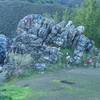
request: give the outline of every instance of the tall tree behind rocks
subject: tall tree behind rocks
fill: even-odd
[[[98,28],[99,24],[99,20],[100,16],[98,12],[98,8],[96,2],[96,0],[85,0],[83,6],[79,9],[77,11],[76,15],[74,19],[77,24],[80,25],[78,24],[83,24],[86,28],[86,35],[92,39],[95,40],[96,44],[96,45],[100,46],[100,44],[97,43],[100,42],[100,35],[98,38],[97,33],[99,36],[98,32],[99,26]]]

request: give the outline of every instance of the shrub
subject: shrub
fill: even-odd
[[[30,54],[26,54],[22,55],[20,54],[16,54],[10,53],[9,56],[9,61],[7,65],[6,64],[7,70],[7,76],[6,74],[7,79],[8,79],[12,77],[26,76],[28,76],[32,73],[29,72],[32,71],[31,65],[32,67],[33,60]]]
[[[24,54],[24,55],[11,53],[9,55],[9,59],[10,63],[15,63],[13,64],[20,68],[26,66],[30,66],[28,65],[32,64],[32,58],[30,54]]]

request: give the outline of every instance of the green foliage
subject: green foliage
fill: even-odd
[[[53,19],[57,22],[59,22],[61,19],[61,15],[57,12],[55,12],[54,16],[53,14]]]
[[[70,14],[68,9],[65,9],[63,13],[62,19],[67,22],[70,18]]]
[[[63,20],[66,22],[68,22],[68,20],[72,19],[72,14],[71,16],[72,12],[68,9],[64,9],[62,13],[58,11],[56,11],[56,12],[52,14],[48,13],[46,13],[42,14],[48,18],[52,18],[57,22],[59,22]]]
[[[77,12],[75,16],[74,21],[79,25],[84,25],[86,28],[86,35],[92,39],[95,40],[97,45],[98,45],[98,42],[100,42],[100,41],[98,41],[96,40],[100,40],[100,38],[97,39],[96,36],[97,38],[98,31],[100,24],[99,26],[100,22],[99,24],[100,13],[97,11],[100,11],[100,9],[98,9],[96,4],[96,0],[85,0],[83,7],[82,7],[79,9],[77,9]]]
[[[59,11],[56,11],[56,12],[52,14],[53,13],[44,13],[43,15],[48,18],[51,18],[55,20],[55,22],[59,22],[62,21],[62,17]]]
[[[20,87],[13,85],[8,85],[10,84],[0,87],[0,100],[27,100],[27,97],[31,94],[32,90],[28,87]]]
[[[50,14],[49,13],[45,13],[42,15],[48,18],[52,18]]]
[[[23,54],[25,55],[11,53],[9,55],[9,61],[10,63],[14,63],[14,65],[18,66],[16,67],[29,66],[32,62],[33,60],[30,54]]]
[[[7,68],[8,72],[6,76],[8,80],[17,77],[15,78],[19,78],[20,76],[20,78],[27,77],[31,75],[32,75],[33,71],[32,65],[33,63],[33,59],[30,54],[23,54],[25,55],[11,53],[9,54],[8,67]]]
[[[77,20],[75,20],[78,24],[82,24],[85,25],[87,30],[91,31],[91,29],[94,30],[92,29],[95,24],[96,20],[95,16],[96,18],[96,0],[85,0],[84,6],[78,10],[77,9],[77,13],[75,19]],[[91,26],[92,26],[92,27],[91,28]]]

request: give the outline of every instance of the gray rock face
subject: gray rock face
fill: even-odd
[[[36,65],[40,65],[37,63],[49,64],[57,62],[60,56],[60,51],[59,47],[70,47],[74,48],[74,52],[72,58],[71,56],[70,62],[74,62],[78,63],[81,62],[81,58],[83,55],[84,51],[90,51],[93,46],[92,42],[84,35],[83,34],[84,30],[84,26],[75,27],[72,21],[70,21],[67,23],[66,23],[63,21],[59,23],[56,23],[53,19],[49,19],[40,15],[36,14],[34,14],[26,16],[22,19],[21,19],[18,25],[17,30],[17,34],[18,34],[14,39],[14,45],[16,49],[16,52],[20,52],[21,51],[24,53],[30,53],[34,59]]]
[[[0,64],[1,66],[4,65],[5,59],[6,59],[6,55],[8,43],[7,44],[8,40],[7,42],[7,37],[4,35],[0,34]]]

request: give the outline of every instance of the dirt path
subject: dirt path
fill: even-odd
[[[26,80],[17,81],[16,84],[17,85],[23,87],[28,87],[32,88],[33,93],[31,94],[33,95],[26,100],[100,100],[100,69],[73,69],[71,70],[63,70],[55,72],[54,72],[47,74],[42,74],[35,77],[34,76]]]

